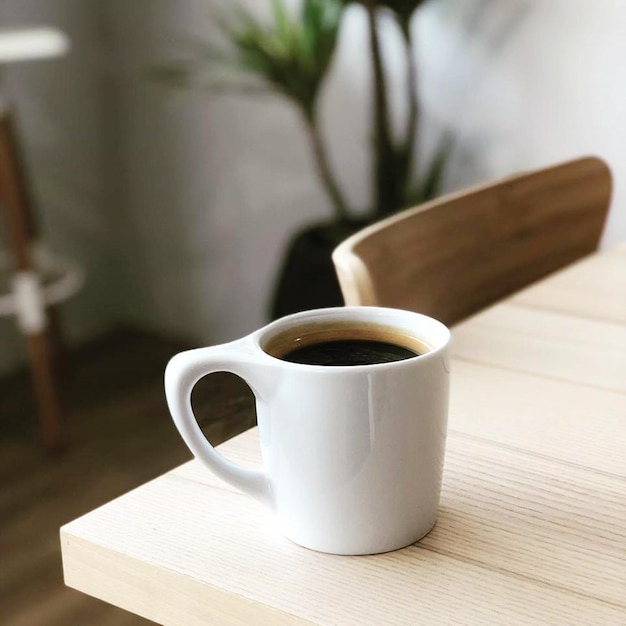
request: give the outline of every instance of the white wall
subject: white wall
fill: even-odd
[[[621,69],[626,61],[626,3],[619,0],[499,0],[485,1],[442,0],[430,4],[419,22],[423,53],[426,107],[454,131],[459,141],[448,181],[449,186],[458,187],[480,180],[505,175],[517,170],[542,166],[586,154],[596,154],[606,159],[612,167],[615,181],[614,199],[603,243],[607,245],[626,238],[626,86]],[[467,29],[473,14],[478,16],[476,27]],[[509,35],[501,40],[501,32]]]
[[[142,69],[175,53],[176,35],[202,35],[211,29],[206,0],[104,0],[100,2],[13,0],[4,4],[5,17],[38,16],[65,27],[75,40],[74,55],[48,75],[42,67],[12,69],[9,78],[23,115],[46,224],[54,241],[59,241],[86,263],[91,274],[86,290],[69,308],[75,328],[107,325],[119,318],[190,338],[197,343],[229,340],[263,324],[277,266],[287,239],[296,228],[329,215],[331,210],[316,180],[308,147],[295,113],[281,100],[171,93],[142,79]],[[626,239],[626,164],[623,138],[626,115],[626,85],[620,74],[626,59],[626,41],[621,32],[626,22],[626,4],[616,0],[430,0],[414,25],[418,35],[424,115],[430,126],[425,143],[431,145],[439,127],[452,128],[458,138],[446,181],[449,189],[587,153],[603,155],[613,166],[617,191],[604,242]],[[324,130],[346,191],[354,206],[364,206],[369,192],[367,115],[369,98],[365,25],[359,9],[353,8],[343,30],[339,53],[323,99]],[[385,27],[387,54],[397,84],[403,77],[398,41],[389,22]],[[49,153],[58,159],[49,166]]]

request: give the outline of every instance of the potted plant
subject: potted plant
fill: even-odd
[[[446,136],[419,179],[415,177],[419,115],[416,60],[410,23],[413,15],[426,0],[359,0],[368,17],[369,46],[372,72],[372,182],[371,205],[367,212],[354,213],[343,193],[330,163],[324,139],[320,130],[319,103],[323,85],[333,58],[343,17],[350,0],[302,0],[298,10],[288,11],[284,0],[271,0],[272,10],[270,20],[262,21],[240,5],[236,5],[230,16],[219,20],[226,44],[218,47],[209,41],[200,42],[188,56],[162,64],[154,70],[155,77],[173,86],[255,93],[268,90],[289,100],[299,113],[313,153],[318,176],[333,209],[333,219],[307,226],[293,237],[285,255],[271,306],[271,318],[306,309],[343,304],[330,253],[346,237],[368,223],[434,196],[438,191],[450,143]],[[408,114],[402,135],[399,140],[393,137],[388,106],[388,85],[382,61],[378,24],[382,11],[390,11],[394,16],[404,40],[407,72],[406,93]]]

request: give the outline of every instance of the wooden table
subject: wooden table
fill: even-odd
[[[626,247],[617,247],[591,257],[519,293],[454,328],[453,371],[448,444],[439,521],[433,531],[419,543],[401,551],[369,557],[341,557],[316,553],[294,545],[276,533],[270,514],[252,499],[228,487],[194,460],[61,528],[65,581],[70,586],[163,624],[188,626],[212,624],[586,624],[626,624]],[[254,428],[220,446],[223,454],[252,465],[259,464],[258,442]]]

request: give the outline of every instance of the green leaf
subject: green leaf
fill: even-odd
[[[261,20],[237,2],[231,2],[229,16],[220,19],[219,24],[226,43],[216,51],[211,44],[206,49],[196,46],[195,52],[180,60],[163,65],[153,74],[169,85],[216,90],[226,89],[244,91],[263,88],[285,96],[297,106],[306,118],[306,124],[315,147],[314,151],[319,174],[340,219],[348,214],[346,203],[330,169],[316,121],[316,104],[335,51],[345,4],[340,0],[302,0],[297,11],[288,11],[284,0],[272,0],[272,9],[269,20]]]
[[[283,0],[272,0],[273,17],[276,25],[276,29],[279,36],[286,39],[289,37],[290,24],[289,23],[286,9]]]
[[[343,13],[344,5],[340,0],[303,0],[299,12],[287,11],[285,0],[272,0],[272,10],[269,22],[261,21],[242,5],[237,3],[231,4],[230,15],[219,20],[228,45],[221,49],[207,41],[203,45],[196,42],[192,50],[182,60],[162,66],[160,76],[167,82],[209,85],[213,82],[207,76],[228,68],[231,72],[234,68],[244,75],[249,75],[265,83],[275,91],[288,97],[310,116],[313,112],[320,89],[333,57]]]

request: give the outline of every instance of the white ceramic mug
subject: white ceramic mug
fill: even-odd
[[[285,317],[235,342],[179,353],[168,364],[165,375],[166,396],[173,419],[181,435],[195,456],[224,480],[272,507],[285,535],[298,544],[319,551],[340,554],[368,554],[394,550],[416,542],[434,526],[438,507],[446,435],[449,381],[448,348],[450,333],[443,324],[427,316],[400,310],[375,307],[343,307],[308,311]],[[193,387],[200,378],[215,371],[230,371],[244,378],[254,392],[263,461],[262,470],[252,470],[238,466],[218,453],[205,438],[193,415],[190,399]],[[383,327],[395,335],[411,337],[428,347],[424,354],[396,362],[351,366],[324,366],[289,362],[268,353],[268,347],[280,337],[297,336],[315,329],[359,327]]]

